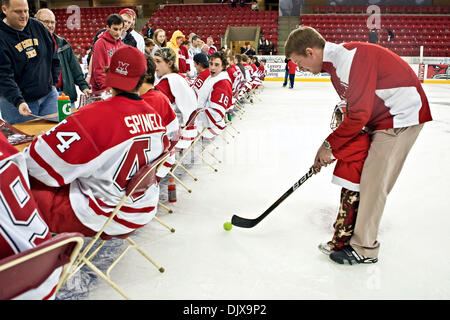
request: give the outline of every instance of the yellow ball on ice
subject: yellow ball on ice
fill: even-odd
[[[232,225],[231,222],[225,222],[223,226],[225,230],[229,231],[230,230],[232,229]]]

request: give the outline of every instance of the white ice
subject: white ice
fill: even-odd
[[[389,196],[381,223],[378,240],[381,244],[378,264],[346,266],[334,263],[317,249],[317,245],[330,239],[339,201],[340,187],[331,184],[332,167],[324,168],[321,173],[312,177],[256,227],[249,229],[234,228],[226,232],[222,226],[234,214],[250,218],[257,217],[284,193],[306,172],[312,163],[318,147],[330,131],[329,127],[332,111],[338,98],[330,82],[296,82],[294,89],[281,88],[281,82],[264,82],[265,88],[253,105],[247,104],[242,120],[234,116],[233,124],[240,134],[230,129],[235,138],[228,134],[223,134],[229,144],[219,137],[214,141],[220,148],[213,152],[223,163],[214,162],[210,156],[204,157],[218,168],[217,173],[196,158],[191,170],[199,178],[196,182],[185,174],[180,177],[193,190],[190,194],[177,184],[178,202],[168,205],[166,198],[161,201],[175,211],[172,215],[160,207],[158,218],[177,229],[173,234],[153,220],[132,237],[154,260],[165,268],[165,273],[160,273],[141,256],[130,251],[112,272],[113,279],[134,299],[223,299],[227,300],[258,299],[450,299],[450,143],[450,84],[423,84],[431,105],[434,121],[426,124],[410,153],[395,187]],[[95,300],[104,299],[123,299],[120,295],[100,279],[94,278],[84,270],[76,275],[60,293],[59,298]],[[116,254],[123,240],[115,240],[114,244],[103,257]]]

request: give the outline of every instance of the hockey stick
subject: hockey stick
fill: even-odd
[[[231,221],[232,225],[239,227],[246,228],[251,228],[255,226],[260,222],[279,205],[298,188],[309,178],[314,174],[314,169],[311,167],[307,173],[302,177],[287,191],[274,203],[262,214],[258,217],[254,219],[249,219],[240,217],[234,214]]]

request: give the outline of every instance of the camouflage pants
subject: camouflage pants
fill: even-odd
[[[333,225],[335,232],[331,241],[328,242],[328,244],[332,250],[336,251],[342,249],[343,246],[348,245],[351,237],[352,236],[357,215],[360,198],[360,193],[356,191],[352,191],[344,188],[342,188],[341,192],[340,201],[340,205],[337,217],[335,222]]]

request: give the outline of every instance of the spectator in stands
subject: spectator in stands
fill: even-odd
[[[180,73],[185,73],[186,71],[186,59],[182,53],[180,48],[183,44],[186,39],[184,35],[180,30],[175,30],[177,31],[174,31],[170,40],[167,44],[167,47],[171,48],[176,54],[176,64],[178,68]]]
[[[369,43],[377,44],[379,39],[378,38],[378,33],[376,29],[374,28],[370,30],[369,35]]]
[[[259,6],[257,1],[255,0],[252,1],[251,10],[254,11],[259,11]]]
[[[243,53],[244,54],[248,56],[251,55],[255,55],[256,53],[254,49],[251,45],[252,44],[248,43]]]
[[[385,29],[388,35],[387,41],[390,42],[392,42],[393,41],[395,36],[394,37],[394,33],[389,29],[387,28]]]
[[[154,33],[153,40],[155,44],[155,48],[153,49],[152,56],[154,57],[155,52],[158,50],[167,46],[166,35],[164,30],[162,29],[156,29]]]
[[[133,15],[128,11],[121,10],[119,14],[122,18],[124,22],[124,26],[122,30],[122,33],[121,38],[123,43],[130,46],[137,47],[137,42],[135,38],[131,33],[131,28],[133,21]]]
[[[83,62],[81,60],[85,53],[85,49],[82,48],[81,45],[78,44],[74,50],[73,50],[76,57],[80,64],[81,63]]]
[[[237,2],[237,0],[230,0],[231,4],[231,6],[232,8],[236,8]]]
[[[81,66],[82,66],[83,73],[84,77],[86,80],[86,82],[88,82],[87,77],[89,70],[89,58],[91,55],[91,49],[89,46],[86,50],[85,54],[82,58]]]
[[[105,86],[112,87],[112,97],[103,101],[94,102],[68,117],[56,127],[35,139],[24,151],[30,178],[31,190],[41,213],[51,232],[79,232],[91,237],[104,226],[113,208],[125,194],[130,175],[159,157],[165,150],[168,144],[161,118],[137,93],[144,80],[146,69],[146,58],[136,47],[124,46],[115,51],[106,72]],[[154,184],[136,199],[127,201],[117,215],[106,227],[105,233],[110,236],[129,234],[151,221],[157,210],[159,195],[159,184]],[[130,119],[148,119],[151,125],[142,126]],[[120,35],[120,27],[116,34]],[[65,138],[61,140],[61,133]]]
[[[136,47],[143,53],[145,53],[145,44],[143,36],[135,30],[135,25],[137,16],[135,11],[131,9],[127,8],[122,10],[118,13],[123,17],[124,14],[128,14],[131,18],[131,23],[129,29],[129,31],[133,38],[135,39],[136,43]]]
[[[45,26],[52,36],[55,42],[59,59],[62,69],[56,87],[59,92],[63,92],[70,97],[72,108],[74,108],[78,97],[77,91],[75,85],[79,87],[83,94],[87,95],[91,93],[90,85],[85,80],[80,64],[74,53],[70,44],[63,38],[54,33],[56,24],[55,16],[50,9],[45,8],[37,11],[35,18]]]
[[[152,53],[155,47],[155,44],[153,40],[149,38],[146,38],[145,41],[145,54],[148,56],[152,56]]]
[[[209,51],[210,47],[205,43],[204,42],[201,48],[201,52],[209,56]]]
[[[190,59],[194,59],[193,58],[196,54],[201,52],[201,46],[200,48],[201,42],[201,40],[199,36],[194,34],[191,38],[191,42],[188,50]]]
[[[214,46],[214,41],[212,36],[209,36],[207,39],[207,44],[209,48],[208,50],[208,54],[209,56],[213,54],[215,52],[217,52],[217,48],[218,47]]]
[[[277,51],[274,44],[270,39],[269,41],[268,54],[271,55],[276,55],[277,53]]]
[[[240,6],[243,7],[245,6],[246,0],[239,0],[240,2]]]
[[[94,44],[93,53],[91,61],[92,66],[91,71],[90,83],[94,92],[105,89],[106,88],[105,81],[105,67],[109,66],[113,53],[124,45],[121,39],[122,31],[124,24],[123,18],[117,14],[112,14],[106,19],[107,27],[106,31],[102,33]]]
[[[269,44],[270,46],[269,40],[265,39],[264,35],[262,33],[258,43],[258,50],[259,54],[265,55],[269,54]]]
[[[154,34],[153,30],[152,25],[148,22],[144,28],[142,32],[144,36],[144,41],[145,39],[145,38],[152,39],[153,39],[153,32]]]
[[[1,5],[0,21],[0,109],[3,119],[8,123],[13,124],[30,120],[29,114],[42,115],[57,113],[57,92],[55,86],[58,81],[58,77],[61,71],[60,64],[52,37],[46,28],[39,22],[33,18],[29,19],[28,4],[27,0],[4,0]]]

